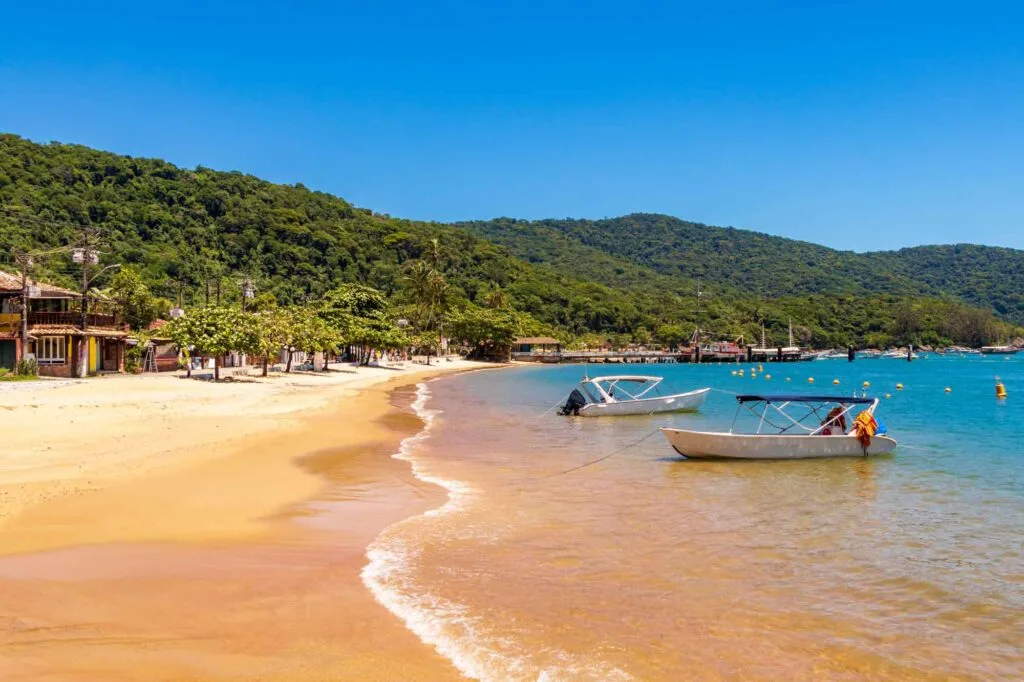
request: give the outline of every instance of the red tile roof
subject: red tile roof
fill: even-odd
[[[80,294],[76,292],[57,286],[37,281],[30,278],[29,283],[39,287],[43,298],[80,298]],[[22,293],[22,282],[20,274],[10,273],[0,270],[0,293]]]

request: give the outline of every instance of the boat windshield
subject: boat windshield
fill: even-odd
[[[754,433],[761,434],[767,431],[780,435],[841,435],[854,425],[850,413],[856,406],[867,406],[868,412],[873,413],[878,401],[874,398],[864,397],[848,397],[813,395],[737,395],[738,409],[729,433],[734,433],[742,416],[748,423],[752,418],[757,421]]]
[[[626,376],[612,376],[610,377],[602,377],[585,380],[582,384],[588,396],[592,397],[597,402],[604,402],[607,398],[614,401],[633,400],[640,399],[653,390],[659,385],[662,379],[658,377]]]
[[[580,387],[586,395],[590,401],[596,403],[604,401],[603,397],[595,389],[593,385],[587,382],[582,382]]]

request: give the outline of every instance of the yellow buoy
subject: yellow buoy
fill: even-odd
[[[864,381],[862,385],[863,385],[864,388],[866,388],[870,387],[870,382],[868,381]]]
[[[890,399],[891,398],[891,394],[887,393],[886,392],[885,397],[886,399]]]
[[[902,383],[897,383],[896,385],[896,389],[899,390],[903,390],[904,387]]]
[[[951,393],[951,387],[946,387],[945,390],[946,393]]]
[[[732,376],[736,376],[738,371],[734,370],[730,372]]]
[[[839,379],[834,379],[833,382],[834,385],[839,385],[840,383]]]
[[[771,375],[770,374],[766,374],[764,378],[767,380],[769,380],[771,379]]]
[[[996,396],[999,399],[1005,399],[1007,396],[1007,392],[1005,387],[1003,383],[1002,383],[997,376],[995,388]]]
[[[808,383],[814,383],[814,379],[813,377],[809,377],[808,379]]]
[[[758,372],[762,372],[764,371],[763,366],[764,365],[760,364],[758,366]]]

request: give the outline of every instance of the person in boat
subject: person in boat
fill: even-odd
[[[834,434],[839,435],[845,434],[847,426],[844,411],[840,405],[832,408],[825,418],[821,423],[822,428],[819,435],[830,436]]]

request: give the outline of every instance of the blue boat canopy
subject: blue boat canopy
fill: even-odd
[[[737,395],[738,403],[754,402],[780,403],[784,402],[827,403],[856,404],[869,404],[875,402],[874,398],[863,397],[807,395],[791,394],[751,394],[749,395]]]

